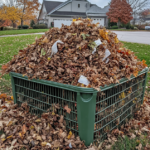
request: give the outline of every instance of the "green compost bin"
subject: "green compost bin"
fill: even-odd
[[[94,142],[100,141],[106,138],[107,133],[121,125],[125,123],[140,107],[143,102],[144,95],[146,83],[148,68],[142,70],[136,78],[132,76],[130,80],[125,79],[121,79],[120,83],[107,86],[101,87],[101,92],[96,91],[92,88],[84,88],[76,86],[69,85],[43,80],[27,80],[29,79],[20,74],[12,72],[10,73],[13,93],[14,103],[18,103],[19,107],[23,102],[27,102],[30,107],[30,112],[34,114],[40,115],[48,110],[55,102],[55,104],[59,103],[60,108],[57,113],[60,115],[63,115],[66,122],[66,126],[67,130],[71,130],[77,137],[79,135],[81,140],[85,141],[85,145],[89,145]],[[64,108],[67,104],[71,111],[69,115],[64,109]]]

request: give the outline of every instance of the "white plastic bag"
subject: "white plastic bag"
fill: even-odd
[[[51,56],[49,57],[52,57],[52,55],[57,53],[58,51],[57,46],[58,42],[60,44],[65,44],[61,41],[59,40],[57,41],[53,44],[52,49]]]
[[[109,58],[107,58],[106,61],[107,64],[109,62]]]
[[[86,77],[82,75],[81,75],[78,81],[78,82],[87,86],[90,84],[90,83]]]
[[[93,55],[96,51],[96,48],[103,43],[99,40],[101,39],[99,39],[95,41],[96,45],[96,46],[93,51],[92,53]]]
[[[69,146],[72,150],[72,146],[71,143],[69,143]]]
[[[102,61],[104,61],[105,59],[107,59],[106,61],[107,64],[109,62],[109,58],[108,57],[111,55],[110,51],[108,49],[105,50],[105,56]],[[108,58],[108,59],[107,58]]]

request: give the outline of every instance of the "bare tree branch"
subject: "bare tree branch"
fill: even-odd
[[[144,9],[145,6],[150,5],[150,1],[148,0],[127,0],[127,1],[131,6],[133,10],[133,14],[135,14],[139,12],[139,11]]]
[[[17,4],[17,0],[1,0],[1,3],[7,6],[16,6]]]

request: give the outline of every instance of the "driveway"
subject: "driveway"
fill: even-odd
[[[146,32],[138,31],[140,32],[136,31],[112,31],[118,35],[118,39],[121,41],[131,42],[136,43],[149,44],[150,46],[150,32]]]

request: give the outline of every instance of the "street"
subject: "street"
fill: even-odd
[[[138,31],[112,31],[118,35],[118,39],[121,41],[131,42],[136,43],[149,44],[150,46],[150,32]]]

